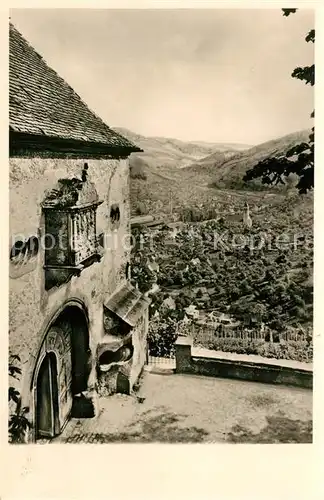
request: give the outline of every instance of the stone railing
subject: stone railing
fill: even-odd
[[[192,338],[179,336],[175,344],[176,373],[186,373],[225,378],[229,378],[268,383],[290,385],[312,389],[313,379],[313,368],[311,363],[304,363],[288,360],[280,360],[251,355],[241,355],[230,353],[225,353],[192,347]]]

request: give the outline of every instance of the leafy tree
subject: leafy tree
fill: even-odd
[[[231,290],[229,292],[230,296],[232,300],[237,300],[240,296],[241,295],[240,292],[239,288],[237,286],[233,286]]]
[[[262,322],[266,315],[267,311],[267,309],[265,305],[260,303],[255,303],[257,304],[253,304],[251,308],[251,314],[256,317],[257,321],[260,323]]]
[[[281,319],[277,318],[279,319],[275,319],[269,323],[270,328],[271,328],[275,331],[282,332],[284,331],[286,326],[284,322]]]
[[[192,302],[190,298],[183,293],[182,293],[177,296],[175,301],[176,303],[177,308],[179,308],[179,309],[188,307],[191,303]]]
[[[164,299],[164,295],[162,292],[158,292],[152,297],[152,301],[151,303],[149,313],[150,311],[150,318],[154,316],[155,312],[159,311],[161,307],[162,303]]]
[[[263,184],[272,185],[285,184],[286,179],[294,173],[298,178],[298,182],[296,186],[300,194],[305,194],[314,187],[314,127],[312,127],[308,142],[302,142],[293,147],[283,157],[270,157],[260,162],[251,169],[247,171],[243,179],[245,181],[250,181],[254,179],[261,178]],[[305,82],[307,84],[314,86],[315,80],[315,65],[294,68],[291,76]],[[305,41],[315,43],[315,30],[313,29],[306,34]],[[296,9],[282,9],[284,16],[288,16],[298,10]],[[314,119],[314,110],[310,116]]]
[[[134,286],[138,286],[139,290],[143,293],[148,292],[156,281],[156,277],[155,273],[148,268],[146,259],[142,258],[138,258],[134,263],[132,269],[132,276],[131,281]]]
[[[247,279],[245,279],[240,283],[240,287],[243,293],[246,294],[250,293],[252,292],[252,288],[249,283]]]
[[[300,307],[297,305],[293,307],[291,312],[294,316],[295,317],[300,320],[304,320],[308,319],[308,316],[304,308]]]
[[[170,357],[174,352],[174,343],[177,337],[176,328],[176,322],[170,315],[162,320],[154,320],[150,322],[149,333],[148,337],[149,351],[151,356],[164,357]]]
[[[148,212],[147,208],[143,202],[137,202],[137,204],[135,208],[135,211],[136,215],[140,216],[141,215],[146,215]]]

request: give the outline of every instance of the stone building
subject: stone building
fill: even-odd
[[[31,423],[31,431],[27,439],[32,442],[43,436],[52,437],[60,433],[70,416],[91,416],[95,414],[95,396],[99,393],[110,394],[117,391],[129,393],[142,371],[146,358],[146,342],[149,301],[129,284],[130,263],[129,221],[130,217],[128,156],[140,149],[111,129],[93,113],[67,83],[52,70],[14,27],[10,25],[10,204],[9,265],[10,281],[9,352],[20,356],[22,375],[17,387],[21,395],[22,405],[28,407],[27,417]]]

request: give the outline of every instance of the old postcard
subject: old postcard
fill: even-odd
[[[185,444],[232,445],[210,455],[217,470],[222,453],[242,457],[242,444],[287,445],[293,461],[314,443],[313,421],[314,269],[314,173],[315,5],[234,7],[230,6],[215,8],[11,8],[7,25],[9,36],[9,387],[8,442],[11,453],[59,453],[63,460],[73,452],[86,458],[91,443],[109,465],[115,451],[122,460],[126,444],[167,444],[170,456]],[[144,492],[134,487],[134,497],[161,498],[163,490]],[[143,452],[149,462],[150,447]],[[257,496],[266,498],[266,489]]]

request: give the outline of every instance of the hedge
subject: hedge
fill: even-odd
[[[195,343],[202,347],[214,350],[242,354],[252,354],[259,355],[263,357],[281,359],[286,359],[305,362],[312,362],[313,358],[313,346],[312,342],[283,341],[279,343],[272,343],[259,340],[253,340],[225,338],[214,338],[216,339],[205,341]]]

